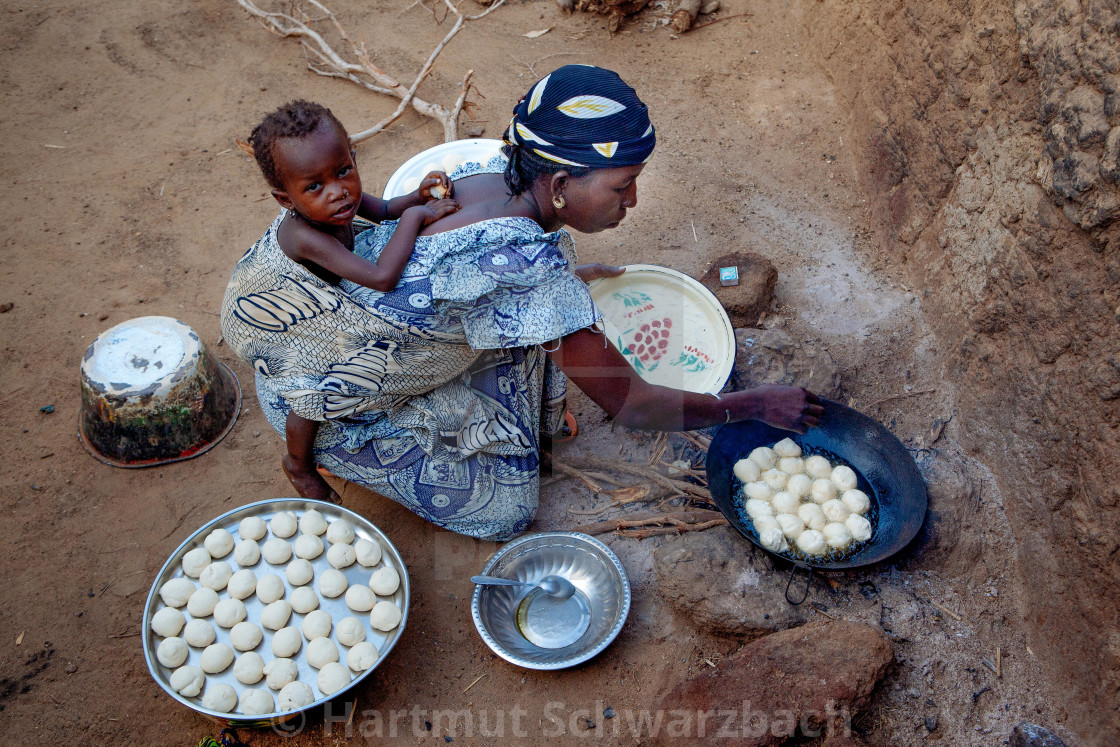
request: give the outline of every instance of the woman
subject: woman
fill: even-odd
[[[263,271],[261,257],[272,256],[265,237],[238,263],[223,305],[223,332],[256,369],[259,400],[272,425],[281,433],[288,409],[326,421],[315,444],[318,462],[334,474],[388,496],[439,526],[483,539],[504,540],[529,528],[537,507],[540,435],[555,432],[562,417],[566,375],[623,427],[680,431],[751,418],[799,432],[817,424],[823,410],[814,396],[800,388],[770,386],[718,396],[683,392],[645,383],[596,328],[600,317],[584,281],[619,271],[599,266],[576,268],[573,243],[564,226],[588,233],[614,228],[636,203],[636,181],[653,150],[655,137],[644,105],[616,73],[589,66],[562,67],[536,83],[515,109],[503,150],[507,157],[461,167],[452,176],[461,209],[422,230],[406,274],[392,292],[382,293],[343,282],[339,293],[296,266]],[[395,228],[387,223],[357,237],[354,252],[374,260]],[[274,310],[268,330],[247,322],[262,319],[261,308]]]

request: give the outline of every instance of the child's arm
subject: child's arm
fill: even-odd
[[[409,208],[402,215],[396,229],[375,263],[355,255],[344,247],[337,239],[317,231],[307,236],[296,259],[313,263],[333,274],[362,286],[383,292],[391,291],[396,287],[412,253],[420,229],[440,218],[459,209],[459,204],[452,200],[439,200],[426,204]]]
[[[386,200],[364,193],[358,211],[359,216],[378,223],[399,218],[408,208],[423,205],[435,196],[441,199],[452,196],[453,184],[443,171],[433,171],[428,174],[415,192]],[[439,187],[442,191],[442,195],[438,192],[433,196],[433,189]]]

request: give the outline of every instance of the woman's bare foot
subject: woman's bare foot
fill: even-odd
[[[291,483],[301,497],[338,504],[342,501],[338,495],[314,468],[309,469],[292,458],[290,454],[285,454],[282,460],[282,466],[285,473]]]

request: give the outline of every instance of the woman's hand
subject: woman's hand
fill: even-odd
[[[625,271],[623,268],[601,264],[600,262],[591,264],[577,265],[573,270],[575,275],[585,282],[603,278],[616,277],[620,275]]]
[[[407,216],[411,214],[420,219],[420,226],[427,226],[445,216],[458,211],[462,207],[456,200],[448,199],[431,200],[425,204],[408,208],[402,216],[402,220]]]
[[[445,172],[441,171],[432,171],[422,180],[417,190],[417,194],[420,202],[426,202],[432,199],[443,199],[451,197],[453,193],[453,183]]]
[[[763,385],[742,393],[752,395],[755,400],[755,411],[746,415],[745,417],[762,421],[771,426],[804,434],[809,427],[817,427],[824,410],[819,398],[804,388],[778,385]]]

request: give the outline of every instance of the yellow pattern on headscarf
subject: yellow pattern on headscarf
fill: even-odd
[[[610,142],[608,143],[593,143],[593,148],[607,158],[611,158],[617,150],[618,142]]]
[[[557,156],[551,155],[534,147],[533,152],[544,158],[554,162],[583,168],[587,168],[586,165]]]
[[[583,95],[571,98],[560,104],[558,110],[572,117],[582,119],[588,119],[606,117],[623,110],[625,106],[613,100],[598,95]]]
[[[534,87],[533,92],[528,105],[528,113],[532,114],[534,110],[538,107],[542,98],[550,76],[546,76]]]

